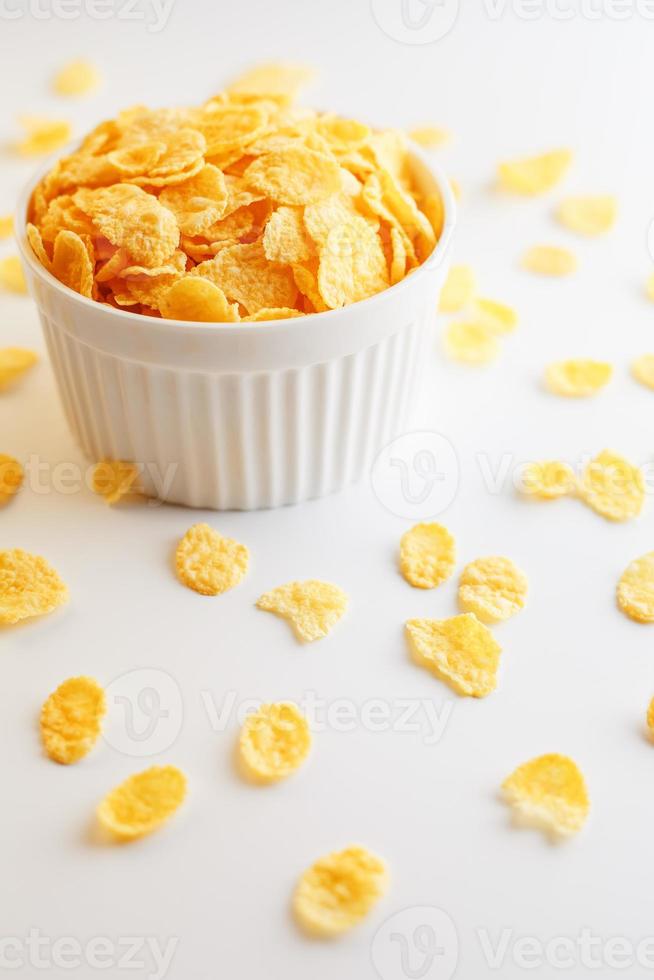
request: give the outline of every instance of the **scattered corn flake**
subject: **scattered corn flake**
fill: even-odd
[[[445,129],[432,125],[426,125],[424,126],[416,127],[409,131],[408,136],[415,142],[424,148],[431,149],[441,146],[449,142],[451,138],[451,134]]]
[[[537,156],[500,163],[498,167],[498,175],[501,186],[506,190],[525,195],[535,195],[543,193],[555,186],[566,172],[572,160],[572,152],[566,149],[562,149],[545,153]]]
[[[456,558],[456,545],[453,537],[445,527],[437,523],[419,523],[403,534],[400,544],[400,567],[402,574],[408,583],[417,588],[430,589],[435,588],[450,577],[454,569]]]
[[[285,778],[301,766],[308,756],[311,746],[311,734],[307,720],[296,705],[290,701],[268,704],[264,704],[255,712],[248,715],[242,727],[239,742],[240,756],[249,774],[262,781],[274,781]]]
[[[301,87],[311,80],[314,74],[312,69],[302,65],[286,63],[268,63],[254,67],[237,78],[228,88],[228,92],[233,96],[256,97],[264,97],[285,102],[293,99]]]
[[[243,175],[246,184],[254,190],[259,191],[280,204],[295,205],[306,205],[327,197],[340,189],[340,169],[336,160],[325,154],[298,145],[290,147],[286,150],[265,154],[257,158],[248,166]]]
[[[230,304],[221,288],[208,279],[198,275],[189,275],[173,283],[163,295],[159,304],[163,316],[172,319],[211,322],[236,322],[239,318],[237,304]]]
[[[325,637],[345,613],[348,603],[348,598],[344,591],[336,585],[316,580],[292,582],[276,588],[266,593],[259,598],[256,604],[259,609],[272,612],[288,620],[299,639],[304,642],[311,642]]]
[[[637,516],[641,511],[645,497],[645,485],[642,471],[617,454],[609,450],[604,450],[586,467],[579,484],[579,493],[584,502],[606,519],[618,522],[627,520]]]
[[[648,354],[638,357],[631,365],[631,372],[633,377],[641,384],[651,389],[654,389],[654,354]]]
[[[514,309],[505,304],[495,300],[481,297],[474,298],[474,306],[477,313],[492,326],[493,330],[498,334],[510,333],[517,327],[518,321],[518,316]]]
[[[246,546],[223,536],[206,524],[199,523],[192,526],[180,541],[176,551],[176,570],[180,581],[189,588],[203,595],[218,595],[238,585],[247,572],[249,560],[249,552]]]
[[[98,807],[97,813],[100,824],[117,838],[125,840],[138,838],[157,830],[176,812],[185,799],[187,787],[186,777],[177,767],[170,766],[154,766],[131,776],[107,795]]]
[[[501,648],[487,627],[470,612],[443,620],[423,619],[410,619],[406,625],[409,642],[413,655],[420,664],[428,668],[460,694],[476,697],[485,697],[495,689]]]
[[[38,116],[24,116],[19,120],[26,132],[25,138],[17,144],[17,150],[21,155],[28,156],[49,154],[62,147],[71,140],[72,133],[70,123],[64,120],[56,120]]]
[[[38,355],[33,351],[21,348],[0,348],[0,392],[5,388],[12,384],[17,380],[38,361]]]
[[[582,235],[593,236],[602,234],[610,230],[615,223],[617,216],[617,202],[615,197],[606,195],[600,196],[582,196],[565,198],[559,205],[556,213],[559,222],[567,228]]]
[[[13,215],[0,215],[0,239],[5,239],[10,238],[13,234],[14,228]]]
[[[446,352],[451,359],[470,364],[484,364],[493,360],[499,354],[499,346],[493,326],[486,320],[479,319],[475,321],[457,321],[449,324],[445,333],[444,342]]]
[[[388,885],[388,873],[385,863],[381,859],[360,846],[351,846],[342,851],[329,854],[319,859],[303,873],[296,888],[293,901],[294,913],[300,925],[311,934],[324,937],[336,936],[350,929],[361,921],[384,894]]]
[[[524,607],[528,589],[527,579],[523,572],[509,559],[498,555],[474,560],[465,567],[460,578],[458,594],[460,606],[464,612],[472,613],[482,622],[491,624],[508,619]]]
[[[522,257],[522,266],[527,270],[538,274],[557,277],[569,275],[575,272],[577,265],[576,257],[567,249],[560,247],[544,245],[531,247]]]
[[[61,282],[76,292],[88,298],[92,297],[93,283],[94,263],[91,259],[85,243],[75,232],[62,230],[58,234],[55,242],[51,270],[53,275]]]
[[[104,691],[94,679],[86,676],[80,676],[67,679],[48,697],[42,707],[40,719],[41,736],[46,753],[54,761],[64,764],[76,763],[90,752],[100,734],[102,720],[106,712],[106,703]]]
[[[92,479],[92,488],[95,493],[103,497],[108,504],[115,504],[128,494],[135,492],[140,470],[134,463],[126,461],[105,459],[98,463],[94,469]]]
[[[646,718],[647,726],[650,736],[650,737],[654,738],[654,698],[652,698],[649,703]]]
[[[545,381],[548,388],[552,393],[568,397],[585,397],[595,394],[610,382],[613,372],[613,368],[609,363],[596,361],[589,359],[574,359],[550,364],[546,369],[545,376]]]
[[[619,580],[617,591],[617,599],[619,607],[626,615],[635,620],[643,623],[654,622],[654,552],[649,552],[629,564]]]
[[[318,271],[318,288],[323,301],[329,309],[336,309],[367,298],[385,289],[389,284],[389,270],[379,237],[366,219],[356,215],[343,224],[333,227],[329,233],[325,247],[321,252]]]
[[[0,507],[4,506],[19,490],[23,482],[24,476],[23,468],[18,460],[6,454],[0,454]]]
[[[471,267],[466,265],[456,265],[451,267],[441,293],[439,305],[440,312],[458,312],[468,305],[473,299],[476,288],[475,276]]]
[[[69,62],[56,74],[53,80],[53,88],[56,93],[63,96],[76,96],[88,94],[100,85],[100,76],[94,65],[86,60],[81,59]]]
[[[20,259],[16,256],[10,256],[0,259],[0,287],[4,289],[15,293],[22,294],[27,293],[27,287]]]
[[[523,820],[555,836],[564,836],[578,832],[585,822],[589,812],[590,804],[584,778],[577,766],[570,758],[557,754],[548,754],[533,759],[518,767],[502,784],[504,796]]]
[[[46,614],[68,601],[68,590],[53,567],[43,558],[18,549],[0,551],[0,625],[14,624],[25,619]]]
[[[540,462],[534,462],[526,465],[522,473],[522,492],[527,495],[545,499],[554,499],[576,493],[577,481],[574,471],[568,463],[557,461],[549,460]]]

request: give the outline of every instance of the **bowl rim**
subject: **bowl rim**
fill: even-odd
[[[150,316],[119,309],[83,296],[62,283],[43,266],[33,251],[26,235],[28,207],[35,187],[59,159],[79,147],[79,141],[69,144],[64,155],[60,151],[49,156],[24,185],[19,195],[15,213],[16,240],[23,262],[27,264],[35,276],[39,277],[49,286],[62,294],[65,299],[70,299],[96,313],[100,310],[108,316],[120,318],[124,323],[131,322],[142,330],[155,327],[159,330],[174,332],[181,328],[188,330],[190,326],[205,333],[253,333],[270,330],[273,325],[278,331],[282,329],[289,332],[315,330],[317,323],[328,323],[352,310],[374,312],[373,307],[382,303],[392,293],[395,298],[402,289],[406,290],[420,278],[434,272],[447,254],[457,221],[457,207],[451,185],[440,165],[432,160],[424,150],[411,140],[406,139],[410,156],[418,160],[434,179],[443,202],[444,214],[443,229],[434,249],[427,259],[397,283],[372,296],[340,308],[295,317],[234,323],[184,320]]]

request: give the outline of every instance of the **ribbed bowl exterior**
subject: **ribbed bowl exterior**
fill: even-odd
[[[142,467],[145,492],[174,503],[220,510],[274,507],[328,494],[358,480],[380,449],[402,429],[433,329],[433,310],[375,345],[341,358],[299,368],[253,373],[205,373],[148,365],[93,349],[65,331],[43,308],[40,316],[69,427],[88,458],[134,460]]]

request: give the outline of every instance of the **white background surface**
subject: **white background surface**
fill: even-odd
[[[365,484],[333,498],[277,512],[197,515],[174,507],[107,508],[88,492],[27,489],[0,517],[2,545],[46,554],[70,586],[72,602],[58,614],[2,633],[2,770],[0,932],[23,943],[31,927],[50,937],[179,939],[168,978],[372,979],[371,942],[383,920],[408,907],[438,906],[452,918],[458,934],[458,978],[648,975],[633,959],[617,972],[601,953],[612,936],[637,942],[650,935],[654,751],[643,733],[643,715],[654,688],[654,632],[625,619],[614,607],[614,584],[628,561],[654,547],[652,500],[638,521],[614,526],[572,500],[540,505],[521,502],[511,484],[512,469],[527,458],[562,457],[574,463],[608,445],[644,465],[652,465],[654,395],[629,379],[629,359],[654,349],[653,310],[642,292],[651,264],[646,234],[654,209],[650,140],[654,23],[641,16],[524,20],[510,10],[493,20],[482,3],[468,2],[450,34],[433,44],[406,46],[381,33],[366,2],[175,2],[165,30],[151,34],[142,20],[38,19],[31,13],[1,23],[0,112],[3,139],[16,138],[15,115],[40,111],[72,117],[79,132],[128,103],[199,102],[251,61],[281,57],[312,62],[321,74],[305,101],[399,127],[431,121],[452,129],[455,139],[439,156],[464,189],[454,259],[474,265],[484,293],[513,303],[522,321],[495,364],[482,370],[445,363],[436,339],[425,395],[412,427],[439,431],[457,447],[460,489],[441,519],[457,537],[460,564],[494,552],[510,556],[530,575],[529,608],[495,631],[504,649],[498,690],[485,701],[462,700],[409,661],[401,629],[406,618],[455,614],[456,577],[435,592],[412,590],[396,572],[397,539],[412,522],[391,515]],[[42,699],[66,676],[88,672],[106,684],[135,667],[166,671],[182,693],[184,716],[174,745],[143,760],[104,744],[76,767],[60,768],[41,757],[36,720]],[[318,730],[310,763],[286,783],[263,790],[244,784],[233,769],[236,715],[215,731],[201,693],[220,708],[252,698],[348,700],[357,710],[371,698],[383,699],[396,715],[403,699],[415,699],[423,731],[370,732],[359,720],[351,731]],[[298,933],[288,911],[297,875],[320,854],[358,841],[387,858],[393,880],[388,895],[360,928],[334,943],[313,943]],[[514,829],[496,790],[513,766],[547,750],[570,753],[585,772],[593,802],[591,818],[578,838],[554,847],[535,832]],[[189,804],[164,831],[130,847],[106,846],[93,831],[93,808],[106,791],[135,770],[156,762],[178,763],[190,776]],[[0,452],[86,466],[68,435],[45,361],[15,392],[0,397]],[[170,557],[179,536],[199,518],[249,544],[252,570],[241,587],[217,599],[204,599],[177,584]],[[295,643],[286,624],[252,607],[262,590],[304,576],[334,580],[351,594],[351,611],[329,638],[307,649]],[[492,189],[497,159],[561,145],[574,147],[576,162],[563,188],[542,200],[509,200]],[[569,403],[544,393],[539,380],[547,361],[579,354],[611,359],[617,372],[611,387],[594,400]],[[618,193],[620,222],[607,239],[579,242],[552,222],[552,204],[566,191]],[[600,939],[598,968],[542,966],[525,971],[513,957],[518,937],[577,939],[585,927]],[[96,60],[106,78],[103,91],[79,103],[48,95],[48,76],[68,58],[82,54]],[[565,281],[540,280],[518,269],[520,252],[539,241],[572,246],[579,257],[579,274]],[[42,346],[35,310],[27,298],[0,297],[0,345]],[[9,211],[30,168],[3,151],[0,212]],[[50,976],[151,977],[150,960],[139,970],[52,967]],[[441,740],[430,745],[422,698],[451,714]],[[479,929],[508,944],[501,969],[493,970],[482,954]],[[391,941],[382,951],[385,980],[404,980],[398,945]],[[451,941],[427,977],[446,980],[457,953]],[[496,470],[504,458],[509,474],[492,493],[482,466]],[[17,976],[42,976],[23,946]],[[125,715],[119,703],[112,709],[115,744]]]

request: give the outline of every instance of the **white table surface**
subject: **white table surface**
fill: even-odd
[[[70,586],[71,603],[57,614],[1,633],[2,772],[0,922],[2,969],[21,977],[44,976],[27,950],[29,931],[82,944],[103,936],[124,953],[125,936],[176,943],[169,979],[371,980],[373,948],[385,979],[446,978],[649,975],[634,953],[620,972],[612,967],[610,939],[639,943],[654,933],[651,906],[654,747],[644,738],[643,716],[654,687],[654,628],[633,624],[614,607],[614,585],[627,562],[654,547],[654,503],[633,522],[614,526],[572,500],[539,505],[519,500],[510,477],[527,459],[561,457],[573,463],[608,446],[650,467],[654,438],[654,395],[629,378],[629,360],[654,348],[654,309],[642,290],[652,265],[646,235],[654,210],[651,133],[654,23],[643,16],[524,20],[511,7],[493,20],[493,4],[469,3],[448,35],[432,44],[402,45],[379,30],[365,1],[224,3],[176,0],[164,30],[149,33],[143,20],[37,19],[22,0],[22,16],[1,22],[0,137],[16,139],[15,116],[38,111],[71,117],[78,133],[128,103],[168,104],[203,100],[240,68],[268,57],[309,61],[321,72],[305,101],[398,127],[433,121],[452,130],[455,140],[439,157],[464,188],[454,260],[473,264],[484,293],[514,304],[522,321],[495,364],[483,370],[447,363],[436,338],[424,396],[408,429],[438,431],[455,446],[461,471],[458,494],[439,519],[457,536],[459,564],[494,552],[510,556],[529,574],[529,608],[495,631],[504,649],[498,690],[484,701],[462,699],[409,661],[401,628],[406,618],[456,613],[456,577],[435,592],[412,590],[396,572],[397,541],[413,520],[391,515],[366,482],[338,496],[274,512],[211,514],[164,506],[109,509],[85,488],[62,493],[60,462],[86,466],[67,431],[46,359],[14,392],[0,396],[0,451],[50,464],[44,490],[32,485],[1,515],[2,545],[46,554]],[[119,695],[154,686],[171,712],[149,741],[129,740],[120,700],[113,704],[109,740],[78,765],[62,769],[43,758],[36,729],[40,702],[65,677],[88,672],[106,684],[136,669],[153,671],[111,687]],[[386,857],[393,878],[388,894],[363,925],[335,943],[317,943],[301,936],[288,913],[295,877],[317,857],[355,840]],[[319,719],[311,761],[296,776],[273,788],[254,788],[240,781],[232,763],[239,705],[251,699],[306,699],[314,695],[332,714]],[[591,818],[577,838],[555,847],[534,831],[514,829],[497,787],[516,764],[549,750],[571,754],[586,775],[592,800]],[[132,846],[106,846],[93,831],[93,808],[105,792],[138,768],[168,762],[182,766],[191,780],[188,805],[165,830]],[[181,587],[170,568],[174,543],[195,520],[205,520],[251,547],[251,571],[242,586],[218,599],[205,599]],[[260,592],[292,578],[333,579],[351,595],[351,610],[329,638],[305,649],[295,642],[286,624],[252,607]],[[544,199],[508,199],[493,190],[494,165],[505,157],[569,144],[576,152],[574,167],[562,187]],[[617,192],[620,222],[604,240],[578,240],[553,223],[552,207],[563,192]],[[598,398],[570,403],[542,391],[542,367],[551,360],[586,355],[613,361],[615,380]],[[598,940],[599,971],[583,964],[577,947],[573,968],[563,972],[549,954],[526,971],[518,937],[576,942],[586,928]],[[49,95],[48,77],[63,61],[82,54],[95,60],[106,78],[102,91],[80,102]],[[579,273],[565,281],[539,279],[518,269],[520,252],[541,241],[575,248]],[[34,306],[28,298],[0,296],[0,345],[43,346]],[[110,954],[102,971],[85,962],[74,971],[43,946],[49,976],[159,977],[145,946],[131,972]],[[431,920],[422,906],[438,908],[454,922],[459,950],[447,929],[436,931],[445,951],[423,975],[412,929]],[[0,212],[9,211],[31,165],[1,151]],[[409,972],[399,962],[401,940],[373,939],[382,922],[408,908],[390,931],[404,933],[412,957]],[[381,698],[396,721],[373,732],[362,705]],[[393,730],[405,701],[412,701],[419,731]],[[484,937],[506,948],[499,970],[484,955]],[[434,705],[446,724],[440,738],[429,738]],[[506,466],[498,487],[487,477]]]

